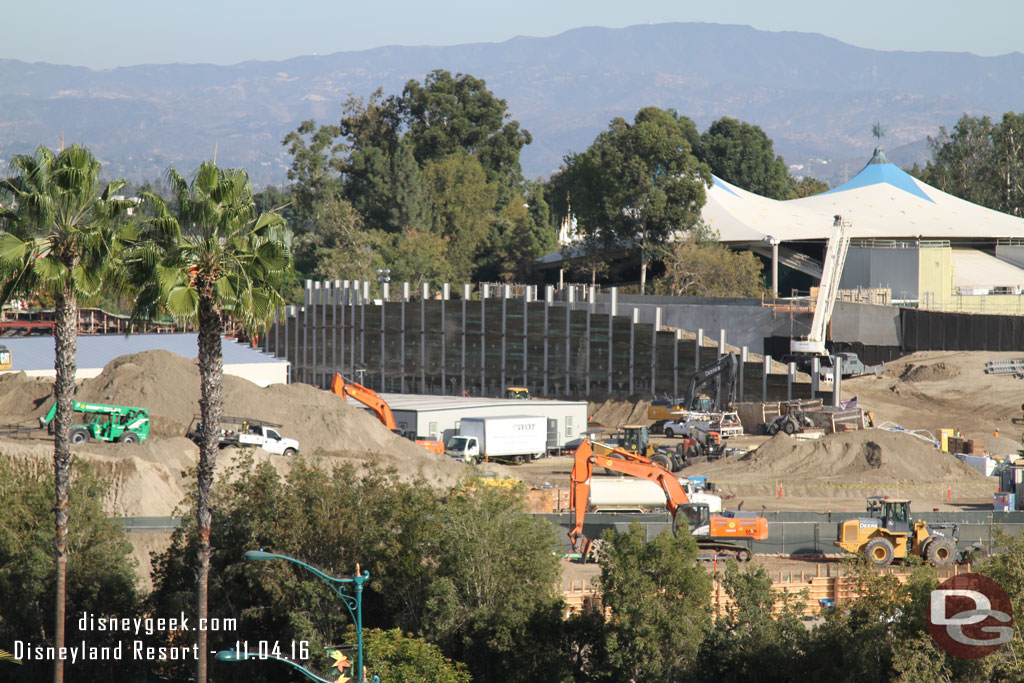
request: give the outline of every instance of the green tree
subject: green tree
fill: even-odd
[[[675,296],[738,297],[759,297],[764,291],[761,261],[749,251],[735,252],[717,241],[716,236],[704,226],[665,247],[663,259],[666,274],[657,281],[655,289],[658,293]]]
[[[292,182],[291,191],[294,198],[297,219],[294,228],[297,234],[317,231],[319,227],[317,207],[339,198],[342,190],[339,172],[341,163],[338,156],[340,146],[334,142],[340,133],[340,126],[317,126],[315,121],[308,120],[301,123],[297,130],[289,133],[282,141],[294,159],[287,175]]]
[[[573,205],[584,231],[601,233],[603,243],[638,250],[641,269],[641,293],[645,292],[647,268],[653,253],[665,243],[671,235],[691,229],[697,222],[706,197],[705,188],[711,181],[710,169],[691,153],[691,141],[697,138],[695,124],[671,111],[648,107],[640,110],[631,124],[617,117],[583,154],[568,156],[555,186],[571,194]]]
[[[712,123],[708,130],[701,135],[697,156],[705,163],[717,177],[751,192],[774,199],[788,199],[791,191],[791,180],[782,157],[774,154],[772,141],[760,127],[728,117],[724,117]]]
[[[55,645],[53,614],[55,599],[56,568],[52,560],[52,492],[45,478],[28,462],[0,458],[0,490],[4,501],[0,509],[0,616],[0,642],[7,644],[20,640],[35,647]],[[66,604],[70,615],[92,614],[130,618],[138,615],[138,598],[135,586],[135,565],[123,526],[106,514],[101,504],[109,489],[108,483],[100,480],[90,468],[79,461],[72,466],[70,474],[76,493],[70,500],[70,516],[74,521],[67,535],[68,561],[75,570],[67,575]],[[77,628],[78,619],[71,619],[69,642],[76,645],[83,639],[91,646],[117,646],[119,634]],[[1,674],[11,680],[40,681],[52,674],[52,665],[48,660],[26,659],[17,670],[17,675]],[[76,680],[109,680],[110,662],[84,660],[75,664],[73,670]],[[121,664],[126,678],[138,671],[138,666],[129,660]]]
[[[487,180],[484,170],[476,157],[464,152],[458,152],[440,160],[427,163],[423,172],[431,197],[431,211],[433,218],[432,232],[446,240],[448,245],[448,261],[455,279],[468,280],[475,268],[478,253],[484,247],[494,213],[496,194],[495,185]]]
[[[63,647],[65,636],[65,595],[67,576],[68,503],[72,407],[75,385],[79,301],[99,294],[124,233],[117,229],[117,218],[125,214],[131,203],[112,197],[126,182],[122,180],[100,185],[101,164],[88,149],[74,145],[55,154],[43,146],[33,155],[16,155],[10,164],[14,174],[3,181],[0,191],[13,197],[13,208],[0,208],[0,216],[7,230],[0,236],[0,275],[3,285],[0,295],[0,304],[17,294],[45,293],[54,300],[55,396],[57,407],[54,422],[55,563],[56,567],[55,647]],[[57,659],[54,664],[54,681],[63,681],[63,660]]]
[[[198,326],[198,353],[201,395],[199,403],[202,422],[197,472],[196,507],[198,526],[196,619],[204,622],[208,615],[208,587],[210,560],[211,490],[219,446],[223,396],[223,363],[222,340],[224,316],[231,317],[253,334],[284,302],[278,290],[290,268],[289,234],[278,214],[257,212],[249,179],[245,171],[219,168],[214,163],[202,163],[190,183],[172,168],[168,174],[175,198],[172,209],[158,196],[146,195],[155,216],[148,221],[129,261],[132,273],[141,286],[133,319],[148,318],[165,311],[180,320],[189,320]],[[198,630],[197,680],[206,682],[207,631]]]
[[[375,629],[364,630],[365,656],[368,669],[372,674],[389,683],[419,683],[427,680],[433,683],[471,683],[471,678],[464,668],[445,657],[438,648],[421,638],[404,634],[398,629],[385,630]]]
[[[393,281],[409,282],[413,291],[419,291],[423,283],[441,284],[455,279],[455,271],[449,260],[449,242],[448,238],[428,230],[416,228],[407,228],[397,238],[388,264],[391,268]]]
[[[602,603],[612,613],[606,629],[608,662],[616,680],[673,682],[687,679],[696,660],[704,631],[709,625],[710,578],[697,561],[697,545],[689,533],[675,537],[667,531],[646,543],[640,524],[633,524],[627,533],[606,532],[602,539],[606,550],[602,565],[601,579]]]
[[[699,679],[711,681],[745,681],[755,679],[765,681],[797,681],[802,676],[801,665],[808,634],[800,620],[796,605],[785,601],[782,611],[776,614],[776,601],[788,597],[773,591],[771,578],[763,567],[753,567],[743,572],[734,561],[729,561],[721,581],[732,602],[728,605],[725,615],[721,616],[707,633],[701,646],[697,669]]]
[[[829,190],[829,185],[826,183],[817,179],[806,176],[797,181],[792,179],[789,197],[790,199],[801,198],[811,196],[825,192]]]
[[[921,179],[941,190],[971,202],[992,208],[998,208],[999,179],[995,166],[992,138],[993,126],[989,117],[974,118],[964,115],[956,124],[950,133],[942,126],[937,137],[928,139],[933,158],[921,173]]]

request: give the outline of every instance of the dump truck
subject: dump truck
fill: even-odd
[[[935,566],[949,565],[960,557],[957,549],[958,533],[957,526],[929,525],[925,520],[911,518],[910,500],[877,496],[867,497],[867,518],[850,519],[838,524],[836,546],[848,552],[863,555],[867,561],[877,566],[887,566],[895,560],[902,560],[911,555],[923,558]]]
[[[546,454],[547,438],[547,419],[543,417],[520,416],[464,418],[460,422],[459,433],[448,440],[445,450],[448,455],[468,463],[477,463],[482,460],[502,460],[520,463],[541,458]]]
[[[72,409],[77,416],[84,416],[83,420],[74,424],[71,433],[71,442],[77,444],[86,443],[91,439],[107,442],[138,443],[149,438],[150,422],[147,408],[111,405],[74,401]],[[56,401],[40,420],[40,428],[45,428],[52,434],[53,422],[56,412]]]

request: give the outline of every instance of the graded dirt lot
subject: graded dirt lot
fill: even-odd
[[[996,483],[911,436],[874,429],[805,441],[781,434],[771,438],[744,435],[729,444],[744,452],[710,463],[697,463],[680,474],[703,474],[718,485],[727,507],[750,509],[863,510],[863,498],[874,493],[912,497],[915,509],[990,508]],[[77,399],[149,408],[152,421],[152,438],[142,445],[90,443],[74,447],[75,456],[89,461],[114,482],[105,507],[117,516],[169,516],[182,503],[188,483],[187,471],[196,463],[197,447],[183,436],[197,410],[199,383],[196,362],[161,350],[117,358],[97,377],[80,383]],[[987,451],[1002,456],[1020,449],[1024,380],[983,373],[986,360],[1021,357],[1024,353],[917,353],[889,364],[883,374],[845,380],[843,393],[873,413],[876,424],[895,423],[909,430],[959,429],[965,437],[984,440]],[[441,485],[453,483],[469,471],[468,466],[429,452],[391,433],[360,406],[303,383],[262,388],[236,377],[224,376],[224,413],[279,423],[282,434],[299,439],[304,457],[315,454],[325,466],[348,461],[358,467],[371,462],[395,469],[401,478],[423,478]],[[15,373],[0,376],[0,422],[34,426],[51,404],[52,382]],[[484,468],[538,486],[568,488],[572,457],[561,456],[512,467],[487,464]],[[645,424],[649,396],[612,398],[591,404],[592,421],[610,429],[626,424]],[[0,438],[0,453],[29,462],[44,477],[51,471],[52,438],[36,429],[29,438]],[[286,474],[292,460],[258,451],[256,456]],[[227,448],[219,456],[219,470],[239,454]],[[140,542],[140,560],[151,544]]]

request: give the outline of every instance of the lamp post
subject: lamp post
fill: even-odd
[[[318,578],[340,598],[350,614],[356,627],[357,643],[356,669],[357,674],[355,683],[368,683],[363,676],[362,599],[363,585],[369,578],[369,572],[357,573],[350,578],[339,578],[331,576],[316,568],[292,557],[258,550],[252,550],[244,552],[244,559],[253,561],[282,559],[300,566],[312,573]],[[232,650],[220,652],[215,656],[222,661],[240,661],[260,656],[247,653],[238,653]],[[276,657],[270,657],[287,663],[300,671],[309,678],[326,683],[330,683],[287,659]],[[373,681],[379,683],[379,677],[374,676]],[[350,594],[349,586],[353,587]]]

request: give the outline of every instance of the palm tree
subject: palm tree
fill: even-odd
[[[3,181],[0,191],[14,199],[11,207],[0,207],[0,215],[6,230],[0,237],[0,303],[17,294],[46,293],[54,298],[55,385],[54,452],[56,593],[54,643],[57,648],[65,646],[65,593],[67,566],[68,500],[73,397],[75,389],[78,300],[98,294],[116,252],[119,236],[115,229],[116,219],[130,207],[130,202],[112,196],[126,181],[113,181],[100,190],[100,164],[88,149],[74,145],[56,154],[42,146],[33,155],[17,155],[10,164],[15,174]],[[63,681],[63,661],[57,658],[54,667],[54,681]]]
[[[163,313],[198,324],[198,353],[201,390],[200,407],[202,426],[199,448],[197,510],[198,545],[197,558],[197,620],[203,622],[207,616],[208,575],[210,559],[211,491],[220,433],[223,366],[221,340],[224,316],[229,316],[254,333],[284,302],[279,290],[285,275],[290,272],[289,235],[282,218],[276,213],[257,214],[249,178],[243,170],[220,169],[213,163],[202,163],[190,183],[172,168],[168,174],[174,198],[171,208],[159,196],[149,193],[143,196],[153,215],[147,221],[126,265],[139,288],[133,319],[142,320]],[[197,680],[202,683],[206,681],[206,632],[198,631]]]

